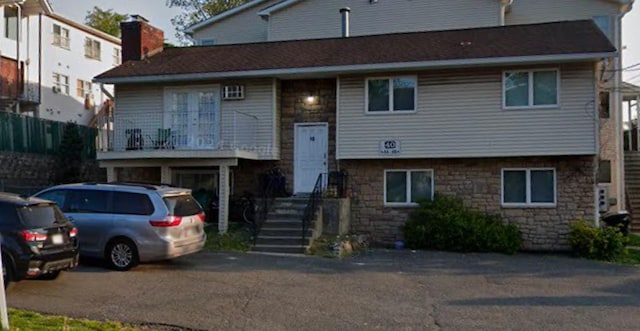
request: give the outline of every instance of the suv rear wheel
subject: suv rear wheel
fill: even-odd
[[[111,269],[118,271],[127,271],[138,264],[138,253],[135,244],[131,240],[123,238],[119,238],[112,241],[107,247],[105,254],[106,261]]]

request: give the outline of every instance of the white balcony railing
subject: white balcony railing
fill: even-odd
[[[103,152],[114,151],[132,151],[165,149],[170,150],[256,150],[258,146],[256,135],[258,117],[238,111],[230,111],[220,114],[216,112],[125,112],[116,111],[113,117],[104,116],[96,122],[100,131],[98,142],[98,150]]]

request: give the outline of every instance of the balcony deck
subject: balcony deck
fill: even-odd
[[[97,160],[163,159],[223,159],[228,158],[259,159],[261,155],[268,155],[271,147],[262,144],[256,139],[257,117],[237,111],[230,112],[221,116],[216,112],[137,112],[108,114],[98,119],[97,125],[99,129]]]

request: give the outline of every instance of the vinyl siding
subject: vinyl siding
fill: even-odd
[[[241,84],[245,86],[245,100],[227,101],[221,100],[220,118],[221,122],[221,143],[234,141],[234,120],[237,124],[235,136],[247,138],[246,131],[255,126],[255,143],[255,150],[261,159],[277,159],[279,155],[279,144],[274,143],[274,125],[275,117],[273,103],[273,79],[261,79],[263,80],[217,82],[218,86]],[[120,114],[139,113],[144,122],[144,127],[163,127],[162,116],[148,116],[157,112],[164,112],[164,86],[143,86],[125,85],[116,87],[116,117]],[[242,118],[250,118],[255,116],[256,120],[242,120]],[[247,123],[256,123],[251,126]],[[240,137],[235,140],[240,141]]]
[[[267,22],[257,15],[258,11],[278,1],[274,0],[256,6],[212,24],[194,32],[194,39],[198,40],[209,39],[214,39],[216,44],[247,43],[267,41]]]
[[[320,1],[303,1],[272,14],[269,21],[269,40],[283,40],[337,37],[341,36],[341,16],[339,12],[340,8],[347,7],[351,8],[351,36],[414,31],[455,29],[498,25],[500,17],[499,2],[495,0],[449,0],[445,1],[437,0],[406,0],[382,1],[372,4],[365,0],[324,0]]]
[[[513,2],[510,12],[506,14],[505,21],[507,25],[520,24],[530,24],[534,23],[571,20],[590,19],[594,16],[603,15],[614,15],[618,13],[619,9],[618,5],[610,2],[599,0],[518,0]]]
[[[481,157],[595,154],[594,75],[592,64],[567,64],[555,68],[560,68],[560,107],[547,109],[502,110],[502,68],[460,71],[423,72],[418,75],[418,111],[411,114],[365,115],[365,77],[340,77],[338,118],[338,159],[365,159],[388,158],[379,154],[380,140],[397,139],[401,144],[401,152],[398,158]]]

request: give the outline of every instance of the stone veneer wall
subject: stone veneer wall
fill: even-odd
[[[337,167],[335,155],[336,139],[336,79],[326,79],[324,80],[296,80],[282,81],[281,118],[281,159],[277,164],[283,171],[287,179],[287,188],[288,192],[293,192],[294,166],[294,124],[299,123],[326,122],[329,126],[328,139],[329,152],[328,159],[328,171],[334,171]],[[306,96],[318,96],[318,102],[312,105],[305,104]]]
[[[609,185],[609,198],[616,198],[618,186],[617,184],[618,180],[618,164],[616,146],[616,137],[615,120],[613,117],[608,119],[600,119],[600,158],[603,160],[607,160],[611,161],[611,182]],[[619,203],[615,206],[611,206],[612,211],[619,209],[621,205]]]
[[[358,160],[340,161],[341,169],[347,170],[350,176],[349,183],[352,190],[352,231],[370,233],[373,242],[388,244],[402,237],[402,227],[413,209],[409,207],[401,208],[383,207],[384,169],[434,169],[435,193],[460,196],[466,205],[474,209],[501,215],[506,222],[516,224],[522,233],[524,250],[563,250],[568,249],[569,222],[579,218],[592,219],[595,207],[594,176],[594,157],[590,156],[577,157],[502,158],[466,159],[376,160]],[[552,167],[556,168],[557,192],[557,206],[553,208],[501,208],[501,169],[510,167]]]
[[[55,156],[23,153],[5,152],[0,152],[0,190],[14,191],[17,193],[29,194],[55,184],[56,161]],[[96,160],[89,160],[84,162],[82,169],[82,175],[88,181],[106,181],[106,170],[99,168]]]

